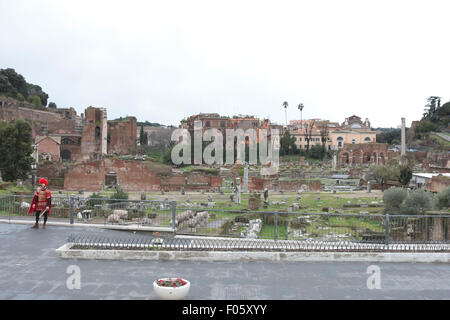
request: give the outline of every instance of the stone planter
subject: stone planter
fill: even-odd
[[[162,279],[158,279],[153,282],[153,287],[155,292],[161,299],[168,300],[180,300],[184,298],[188,293],[190,289],[190,283],[187,279],[182,279],[186,284],[182,286],[178,287],[167,287],[159,286],[157,283],[158,280],[169,281],[174,281],[178,278],[160,278]]]

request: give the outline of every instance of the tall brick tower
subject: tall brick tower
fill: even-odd
[[[98,108],[90,106],[85,111],[85,124],[82,132],[81,155],[81,160],[85,161],[95,159],[101,159],[102,155],[107,155],[107,117],[105,108]]]

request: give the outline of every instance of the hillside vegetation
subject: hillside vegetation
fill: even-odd
[[[48,94],[44,92],[40,86],[34,84],[28,83],[22,75],[17,73],[14,69],[10,68],[5,69],[0,69],[0,95],[12,98],[24,103],[24,106],[31,107],[38,109],[43,109],[47,106],[48,98]]]

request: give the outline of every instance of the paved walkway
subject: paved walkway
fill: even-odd
[[[432,133],[437,135],[447,141],[450,142],[450,135],[446,133],[434,132],[432,132]]]
[[[194,299],[367,299],[450,299],[450,269],[448,264],[379,263],[381,282],[381,289],[368,289],[367,284],[369,263],[268,263],[257,262],[249,263],[158,261],[116,261],[62,260],[55,257],[55,249],[65,243],[69,234],[83,230],[64,227],[49,227],[45,230],[32,230],[29,225],[0,224],[0,299],[158,299],[153,292],[152,282],[159,277],[172,276],[182,277],[191,281],[191,289],[187,298]],[[81,289],[68,290],[66,283],[69,276],[66,271],[70,265],[78,265],[81,271]],[[118,236],[126,231],[93,229],[87,231],[109,236]]]
[[[174,231],[171,227],[167,227],[147,226],[141,224],[133,223],[128,224],[96,223],[98,224],[88,222],[78,221],[70,225],[70,220],[66,219],[58,218],[53,218],[47,222],[48,226],[66,227],[75,228],[95,228],[116,230],[139,231],[149,231],[156,232],[173,233]],[[0,223],[15,224],[23,224],[32,226],[35,222],[34,218],[31,217],[15,216],[7,218],[3,217],[0,217]],[[42,225],[42,221],[40,221],[40,225]]]

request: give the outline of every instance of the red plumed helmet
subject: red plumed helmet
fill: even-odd
[[[47,186],[48,185],[48,181],[46,179],[42,178],[40,179],[39,180],[39,184],[43,184]]]

